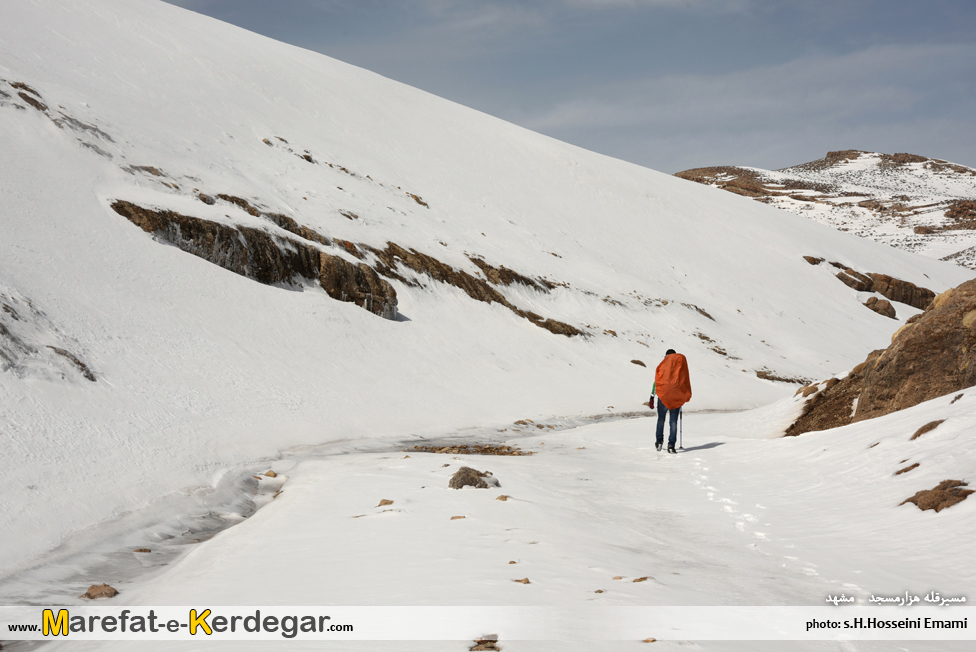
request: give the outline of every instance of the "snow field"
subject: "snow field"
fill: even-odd
[[[948,477],[972,477],[972,445],[960,436],[973,412],[971,392],[951,406],[946,396],[897,414],[831,431],[778,440],[751,439],[741,424],[757,424],[753,413],[685,415],[685,450],[675,457],[653,450],[653,419],[634,419],[594,424],[509,441],[536,454],[518,457],[436,454],[407,451],[360,452],[306,461],[283,460],[270,465],[287,472],[271,481],[282,493],[251,518],[196,547],[173,567],[152,580],[121,585],[124,604],[355,605],[822,605],[826,596],[846,592],[866,604],[869,596],[938,590],[944,595],[964,594],[973,581],[973,568],[962,556],[974,533],[971,500],[936,515],[899,501]],[[788,643],[791,650],[965,649],[962,644],[856,642]],[[449,490],[446,481],[461,464],[492,471],[500,488]],[[784,649],[741,642],[660,642],[663,649],[733,650]],[[917,426],[936,417],[947,419],[941,427],[914,441],[908,441]],[[554,644],[508,641],[497,631],[507,650],[549,650]],[[891,474],[908,454],[922,467],[898,477]],[[372,649],[360,643],[333,643],[327,649]],[[604,642],[599,649],[632,649],[627,642]],[[453,643],[432,642],[430,649],[464,649]],[[932,554],[933,539],[949,554]],[[404,641],[391,649],[421,649]],[[892,617],[888,607],[879,607],[879,616]],[[185,642],[162,648],[188,649]],[[114,649],[103,642],[89,649]],[[667,639],[666,631],[647,634]],[[569,649],[590,649],[570,642]]]
[[[801,256],[821,256],[944,290],[968,278],[966,270],[868,243],[753,202],[570,147],[357,69],[149,0],[38,1],[7,6],[0,28],[0,79],[30,83],[51,107],[104,130],[113,140],[58,127],[34,109],[0,105],[1,288],[30,300],[45,315],[33,336],[67,342],[99,379],[0,373],[0,464],[5,471],[0,517],[8,534],[0,548],[0,603],[70,602],[91,573],[119,578],[125,600],[234,599],[224,603],[394,603],[393,595],[419,605],[457,599],[458,577],[470,577],[472,605],[597,600],[618,604],[712,604],[713,599],[805,604],[858,579],[830,569],[823,546],[791,563],[755,551],[813,535],[801,524],[764,520],[750,503],[790,511],[760,496],[744,501],[719,481],[750,486],[720,460],[736,458],[752,478],[770,474],[781,485],[807,477],[813,497],[846,519],[873,518],[840,500],[818,465],[803,471],[807,438],[783,443],[724,441],[726,435],[772,433],[799,407],[794,401],[727,418],[692,416],[691,409],[752,408],[791,395],[797,386],[757,379],[759,368],[817,380],[855,365],[899,325],[866,309],[825,267],[811,268]],[[208,207],[193,191],[238,195],[327,235],[381,247],[390,240],[475,274],[468,253],[525,274],[570,284],[546,294],[514,286],[499,290],[517,306],[588,329],[590,338],[556,337],[501,307],[474,302],[458,289],[424,279],[425,289],[396,283],[403,321],[385,321],[308,286],[266,287],[154,240],[108,208],[116,198],[221,222],[277,229],[224,201]],[[473,458],[470,465],[495,471],[511,501],[493,502],[494,491],[447,491],[443,456],[392,453],[405,438],[503,429],[516,420],[629,412],[648,398],[654,367],[669,346],[690,357],[694,391],[687,427],[723,445],[661,460],[653,450],[646,420],[604,423],[519,441],[540,451],[529,458]],[[281,463],[282,451],[331,449],[348,454],[298,461],[277,500],[244,521],[269,495],[250,474]],[[241,520],[168,570],[176,545],[140,559],[127,551],[147,542],[190,541]],[[950,575],[949,566],[921,559],[917,576]],[[924,465],[894,481],[907,488],[931,471]],[[375,512],[379,498],[393,499],[396,512]],[[965,503],[938,517],[943,524],[970,507]],[[153,165],[167,176],[122,169]],[[611,578],[655,577],[639,584]]]

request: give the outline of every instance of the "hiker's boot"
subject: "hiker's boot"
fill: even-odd
[[[669,446],[667,450],[668,450],[668,453],[672,454],[676,454],[677,451],[676,450],[673,446]]]
[[[661,451],[663,446],[664,445],[660,442],[658,442],[655,444],[657,452],[658,451]]]

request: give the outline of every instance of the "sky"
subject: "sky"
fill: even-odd
[[[172,4],[338,59],[569,143],[664,172],[719,165],[742,165],[776,169],[821,158],[829,151],[844,149],[915,153],[976,167],[976,0],[166,0]]]

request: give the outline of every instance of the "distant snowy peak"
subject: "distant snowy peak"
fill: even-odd
[[[976,169],[941,160],[906,153],[888,154],[855,150],[830,151],[823,159],[773,171],[747,167],[727,166],[689,169],[674,176],[727,190],[857,235],[976,270]]]

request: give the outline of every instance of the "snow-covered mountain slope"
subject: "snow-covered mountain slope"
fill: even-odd
[[[888,274],[940,293],[968,278],[968,270],[866,241],[744,199],[572,147],[328,58],[266,39],[166,4],[144,0],[38,1],[5,5],[0,28],[0,218],[0,294],[34,306],[32,322],[7,329],[29,344],[0,374],[0,456],[6,487],[0,518],[15,538],[0,548],[0,579],[60,544],[56,556],[115,530],[105,519],[142,521],[138,509],[164,510],[209,494],[229,466],[277,456],[285,448],[361,438],[396,438],[512,423],[518,417],[590,415],[635,409],[648,397],[654,366],[669,346],[689,355],[695,395],[688,409],[753,407],[792,394],[797,385],[782,380],[821,378],[851,366],[887,340],[895,323],[861,305],[871,293],[846,287],[828,265],[810,266],[802,256],[823,258],[865,273]],[[63,348],[96,378],[92,383],[74,363],[45,346]],[[898,303],[896,320],[902,322],[918,311]]]
[[[774,171],[746,167],[726,166],[685,170],[675,176],[720,188],[861,236],[899,248],[976,269],[976,169],[941,160],[905,153],[893,155],[855,150],[828,152],[823,159]]]

